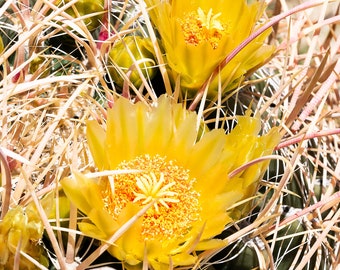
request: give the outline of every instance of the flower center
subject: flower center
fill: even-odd
[[[142,230],[142,239],[151,239],[164,240],[176,237],[184,236],[190,229],[193,223],[199,220],[200,215],[199,194],[193,187],[195,179],[190,178],[189,171],[177,165],[175,161],[167,161],[166,158],[158,155],[152,157],[148,155],[143,155],[131,160],[120,163],[117,169],[120,170],[132,169],[140,170],[141,173],[116,175],[111,182],[107,181],[105,185],[102,193],[106,208],[114,218],[118,218],[121,212],[128,203],[134,203],[140,206],[144,206],[154,201],[153,205],[146,213],[143,217]]]
[[[185,19],[181,19],[180,22],[184,37],[186,43],[197,46],[202,42],[209,42],[213,49],[217,49],[219,42],[227,31],[227,26],[220,21],[219,18],[222,14],[220,13],[214,15],[211,8],[206,14],[201,8],[198,8],[197,12],[191,12],[185,16]]]

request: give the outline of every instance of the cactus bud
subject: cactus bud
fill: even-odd
[[[150,39],[137,36],[127,36],[121,40],[117,42],[109,52],[108,65],[109,72],[111,77],[116,84],[122,88],[124,81],[122,74],[123,71],[128,76],[130,81],[137,87],[138,87],[142,84],[142,80],[135,65],[135,60],[142,71],[144,77],[153,78],[156,72],[156,68],[152,68],[154,65],[154,60],[153,47]],[[133,55],[134,59],[132,59],[130,53]],[[131,71],[131,74],[128,72]]]
[[[37,243],[42,239],[43,229],[43,225],[38,214],[33,206],[29,205],[26,209],[20,206],[16,206],[15,208],[9,210],[2,221],[0,223],[0,240],[2,244],[0,246],[0,269],[14,269],[15,263],[15,257],[18,249],[30,256],[45,266],[48,266],[47,254],[42,246]],[[34,269],[34,264],[24,257],[20,255],[19,268],[17,269]]]
[[[78,0],[74,5],[74,6],[67,9],[66,8],[66,13],[70,15],[75,18],[78,17],[78,12],[80,17],[81,16],[87,16],[91,14],[102,12],[104,11],[104,0]],[[99,26],[103,16],[103,13],[100,14],[88,17],[83,20],[89,31],[93,31],[94,30]],[[70,2],[72,0],[57,0],[55,3],[56,6],[64,5]],[[74,7],[77,11],[75,13]]]

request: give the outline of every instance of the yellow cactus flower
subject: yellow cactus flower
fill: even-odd
[[[49,265],[47,255],[43,247],[39,243],[41,240],[44,230],[42,221],[33,204],[32,203],[25,208],[21,206],[17,206],[7,212],[3,220],[0,221],[0,269],[14,269],[14,266],[18,267],[14,261],[18,251],[26,254],[26,256],[30,256],[37,264],[41,264],[46,267]],[[20,254],[19,261],[19,269],[37,269],[39,268],[24,256]]]
[[[221,61],[234,49],[253,32],[258,19],[264,11],[263,4],[256,2],[250,5],[243,0],[219,0],[215,1],[195,0],[191,1],[171,0],[146,0],[150,16],[160,35],[170,69],[176,74],[180,75],[182,88],[194,92],[201,87]],[[234,58],[220,74],[223,90],[228,90],[248,71],[262,64],[273,53],[274,47],[264,44],[264,40],[270,32],[269,30],[253,40]],[[210,86],[210,94],[214,94],[217,90],[218,77]]]
[[[170,98],[162,95],[155,106],[148,106],[141,102],[134,104],[121,97],[108,112],[107,127],[103,128],[95,121],[87,121],[87,133],[88,143],[96,165],[99,171],[115,170],[115,175],[93,179],[79,172],[74,172],[72,177],[65,178],[60,182],[68,198],[92,221],[79,223],[80,230],[87,235],[104,241],[108,239],[131,218],[148,204],[152,206],[108,249],[112,255],[123,262],[126,269],[141,269],[146,262],[154,269],[169,269],[169,266],[188,266],[197,262],[197,251],[224,246],[224,241],[213,238],[223,231],[226,225],[239,215],[239,210],[233,210],[233,204],[253,195],[268,164],[264,162],[255,164],[231,179],[228,174],[243,164],[258,157],[270,154],[280,139],[276,127],[267,134],[259,137],[260,119],[248,116],[239,116],[236,128],[226,135],[223,129],[202,132],[197,125],[199,119],[196,113],[187,111],[182,104],[173,104]]]

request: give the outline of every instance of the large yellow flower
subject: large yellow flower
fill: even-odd
[[[263,3],[256,2],[248,6],[245,0],[218,0],[214,1],[198,0],[185,1],[181,0],[144,0],[150,9],[149,14],[159,33],[165,51],[168,64],[172,71],[180,75],[182,88],[196,90],[201,87],[221,61],[234,49],[253,32],[258,18],[262,15],[264,8]],[[225,68],[221,74],[223,90],[228,90],[248,71],[262,64],[272,53],[275,47],[263,44],[270,31],[264,33],[247,45]],[[217,77],[210,88],[210,94],[217,90]]]
[[[224,230],[225,225],[231,222],[238,213],[231,208],[233,204],[254,194],[259,181],[266,169],[267,163],[259,163],[250,167],[232,179],[228,178],[228,173],[250,160],[271,153],[280,138],[276,129],[271,130],[267,135],[257,136],[260,129],[260,119],[248,116],[238,117],[238,125],[227,136],[222,129],[202,132],[198,127],[197,113],[187,111],[182,104],[173,104],[170,98],[163,95],[155,106],[148,106],[141,102],[134,104],[121,97],[108,112],[106,132],[96,121],[88,121],[87,126],[88,143],[98,170],[113,170],[117,172],[135,171],[135,172],[116,174],[98,179],[91,179],[78,172],[71,177],[63,179],[61,183],[67,196],[84,213],[88,216],[92,223],[83,222],[78,225],[85,234],[102,240],[109,239],[116,231],[145,206],[151,204],[150,208],[108,249],[110,253],[126,264],[128,269],[141,269],[143,260],[156,269],[169,269],[169,266],[190,265],[196,262],[197,258],[195,251],[219,247],[224,242],[213,238]]]

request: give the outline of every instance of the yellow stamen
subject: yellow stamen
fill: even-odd
[[[219,19],[221,13],[213,15],[212,9],[209,10],[207,14],[200,8],[198,8],[197,12],[192,12],[186,15],[184,19],[180,20],[181,27],[184,35],[184,40],[189,44],[197,46],[202,42],[209,42],[213,49],[217,49],[219,42],[226,33],[226,25],[222,23]]]
[[[134,203],[143,206],[153,201],[155,202],[153,207],[149,209],[143,217],[143,231],[142,235],[143,239],[154,239],[163,240],[168,239],[174,236],[178,237],[187,233],[194,222],[198,221],[200,216],[199,193],[194,190],[194,185],[195,179],[190,178],[188,170],[176,165],[176,162],[157,155],[153,157],[147,155],[143,155],[127,162],[122,162],[117,169],[120,170],[133,169],[142,171],[141,173],[129,174],[120,174],[114,176],[114,193],[112,193],[112,183],[107,182],[102,192],[104,202],[107,209],[114,218],[117,218],[121,212],[128,203]]]

